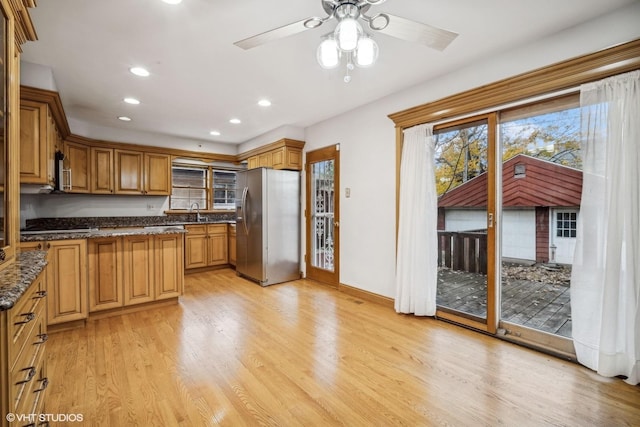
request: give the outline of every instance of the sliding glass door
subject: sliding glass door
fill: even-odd
[[[545,347],[551,350],[569,354],[573,353],[571,339],[570,280],[582,188],[582,166],[580,152],[580,127],[579,100],[576,94],[501,111],[499,129],[502,160],[501,191],[501,293],[500,328],[507,337]]]
[[[494,174],[492,170],[495,142],[495,115],[485,115],[441,126],[434,130],[436,187],[438,195],[438,283],[437,294],[438,316],[487,331],[495,332],[496,320],[496,290],[494,274],[494,221],[495,205],[493,189]]]

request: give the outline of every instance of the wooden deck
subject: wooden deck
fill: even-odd
[[[522,280],[503,277],[502,292],[502,320],[558,335],[571,338],[571,319],[569,286],[561,284],[554,284],[528,280]],[[486,317],[486,275],[446,269],[440,269],[438,277],[437,304],[444,307],[482,318]]]

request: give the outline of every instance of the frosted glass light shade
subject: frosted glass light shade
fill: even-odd
[[[339,53],[336,41],[333,39],[324,39],[318,47],[317,52],[317,60],[321,67],[326,69],[330,69],[334,68],[338,65],[339,61]]]
[[[355,57],[357,66],[365,68],[371,66],[376,62],[378,55],[378,46],[376,42],[372,38],[368,37],[362,37],[358,40],[357,47]]]
[[[359,37],[364,33],[361,26],[355,19],[349,18],[345,18],[340,21],[336,27],[334,34],[339,50],[346,52],[350,52],[356,49]]]

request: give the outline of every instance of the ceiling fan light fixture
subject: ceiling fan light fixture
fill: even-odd
[[[347,17],[341,20],[336,27],[334,34],[335,40],[337,41],[337,45],[340,50],[344,52],[351,52],[356,49],[358,40],[363,34],[362,26],[355,19]]]
[[[357,48],[355,54],[355,62],[358,67],[366,68],[372,66],[376,62],[378,55],[378,46],[376,42],[371,38],[367,36],[359,38]]]
[[[338,65],[339,61],[339,52],[337,44],[335,39],[331,38],[327,38],[321,42],[317,50],[317,60],[321,67],[325,69],[330,69],[334,68]]]

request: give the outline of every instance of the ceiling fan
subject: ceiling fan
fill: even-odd
[[[387,13],[380,13],[370,16],[366,14],[372,6],[382,4],[386,0],[321,0],[322,6],[327,15],[326,17],[311,17],[235,42],[235,45],[246,50],[276,40],[300,33],[306,30],[316,28],[335,17],[340,22],[346,19],[361,20],[365,22],[371,30],[404,40],[419,43],[440,51],[444,50],[459,34]]]

